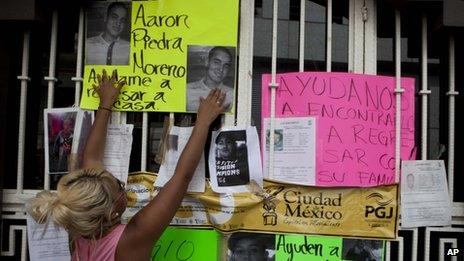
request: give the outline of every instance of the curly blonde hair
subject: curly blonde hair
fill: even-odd
[[[73,236],[78,235],[93,239],[97,239],[102,237],[106,231],[119,221],[119,214],[116,221],[113,217],[114,201],[114,191],[111,184],[114,179],[110,173],[102,169],[96,168],[90,168],[72,172],[62,177],[58,183],[57,192],[41,191],[28,204],[27,211],[39,224],[47,224],[51,222],[66,229]]]

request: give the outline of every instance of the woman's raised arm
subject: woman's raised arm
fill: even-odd
[[[95,119],[85,146],[83,157],[83,164],[82,168],[98,167],[102,167],[102,162],[106,139],[108,121],[112,110],[112,105],[118,96],[121,88],[126,84],[125,81],[117,82],[117,71],[114,70],[111,77],[108,76],[104,69],[102,76],[97,75],[98,82],[98,86],[92,85],[99,95],[100,99],[100,105],[96,114]]]
[[[118,243],[116,254],[116,260],[149,260],[151,252],[155,242],[161,235],[172,219],[181,203],[202,154],[208,134],[210,125],[224,109],[222,105],[226,95],[219,90],[216,89],[211,91],[206,99],[202,99],[199,106],[197,120],[187,144],[182,153],[179,159],[173,176],[160,191],[158,195],[146,206],[137,213],[130,221],[126,227]]]

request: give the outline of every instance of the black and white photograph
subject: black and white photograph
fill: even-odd
[[[69,159],[71,154],[74,135],[75,125],[78,113],[78,108],[66,108],[62,109],[48,109],[44,110],[44,140],[45,154],[45,172],[49,174],[63,174],[69,172],[68,165]]]
[[[379,261],[383,260],[384,245],[384,241],[378,240],[371,240],[355,239],[343,238],[343,254],[342,256],[343,260],[369,261]]]
[[[248,164],[248,158],[246,136],[246,130],[240,130],[238,131],[232,131],[222,132],[215,138],[216,150],[216,168],[217,182],[219,187],[228,186],[234,186],[245,185],[250,182],[250,178]]]
[[[274,132],[274,151],[282,151],[283,149],[283,129],[275,129]],[[269,138],[270,140],[270,130],[266,130],[266,150],[269,151],[270,145]]]
[[[238,232],[230,235],[228,239],[228,249],[227,260],[230,261],[275,261],[275,235],[269,234],[252,233],[244,232]]]
[[[415,181],[414,175],[412,173],[408,173],[410,174],[406,175],[406,186],[402,188],[407,191],[414,191],[415,189],[415,184],[414,179]]]
[[[256,127],[250,126],[245,128],[237,126],[220,129],[220,131],[213,131],[210,146],[208,158],[208,164],[212,191],[219,193],[234,193],[251,192],[251,183],[261,187],[263,186],[263,175],[260,150],[259,139],[257,132]]]
[[[235,99],[234,97],[235,75],[235,47],[221,46],[209,46],[189,45],[187,57],[187,80],[186,103],[186,111],[191,112],[196,112],[198,108],[201,97],[206,98],[210,90],[217,88],[226,93],[224,105],[226,112],[231,112],[233,108]]]
[[[87,35],[85,45],[86,55],[85,63],[88,65],[128,65],[130,52],[130,32],[131,10],[131,2],[91,2],[86,10],[87,20]]]

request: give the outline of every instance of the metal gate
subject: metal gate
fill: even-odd
[[[398,240],[386,243],[387,260],[445,260],[445,251],[452,246],[464,250],[464,192],[457,187],[464,181],[464,162],[462,156],[455,152],[464,143],[456,133],[460,133],[455,125],[456,111],[463,111],[462,96],[458,92],[464,84],[464,77],[459,74],[464,68],[463,34],[457,30],[451,30],[436,24],[441,14],[440,4],[393,6],[381,0],[241,0],[240,7],[238,62],[237,114],[224,117],[223,123],[227,125],[259,124],[260,118],[261,74],[294,71],[344,71],[369,74],[416,77],[416,103],[416,143],[418,147],[418,159],[444,159],[447,164],[448,184],[453,207],[453,225],[449,227],[432,227],[413,229],[400,229]],[[56,177],[43,174],[43,151],[42,110],[46,108],[71,106],[79,103],[82,82],[84,22],[84,7],[79,4],[59,4],[53,1],[55,8],[45,8],[44,17],[38,25],[15,25],[5,48],[9,52],[10,68],[5,119],[9,126],[5,130],[4,183],[2,217],[2,237],[1,252],[2,260],[27,260],[27,250],[24,202],[42,189],[55,189]],[[157,171],[157,166],[153,160],[161,130],[163,113],[114,113],[112,121],[135,123],[133,154],[131,158],[131,170]],[[170,113],[170,120],[178,122],[188,120],[187,115]],[[11,75],[18,76],[14,82]],[[402,92],[398,83],[397,92]]]

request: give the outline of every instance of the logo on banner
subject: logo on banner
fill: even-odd
[[[271,193],[271,189],[270,188],[266,190],[266,192],[264,196],[263,205],[263,209],[266,211],[262,214],[263,218],[263,224],[266,226],[273,226],[277,225],[277,219],[278,217],[276,213],[276,204],[274,201],[276,198],[277,194],[279,194],[284,188],[283,186],[279,186],[275,191]]]
[[[394,202],[392,198],[388,199],[378,192],[374,192],[365,197],[367,202],[373,202],[370,204],[368,203],[365,207],[365,211],[364,216],[368,221],[372,221],[370,225],[372,227],[382,227],[388,225],[389,219],[394,218],[395,214],[394,207],[389,205]]]

